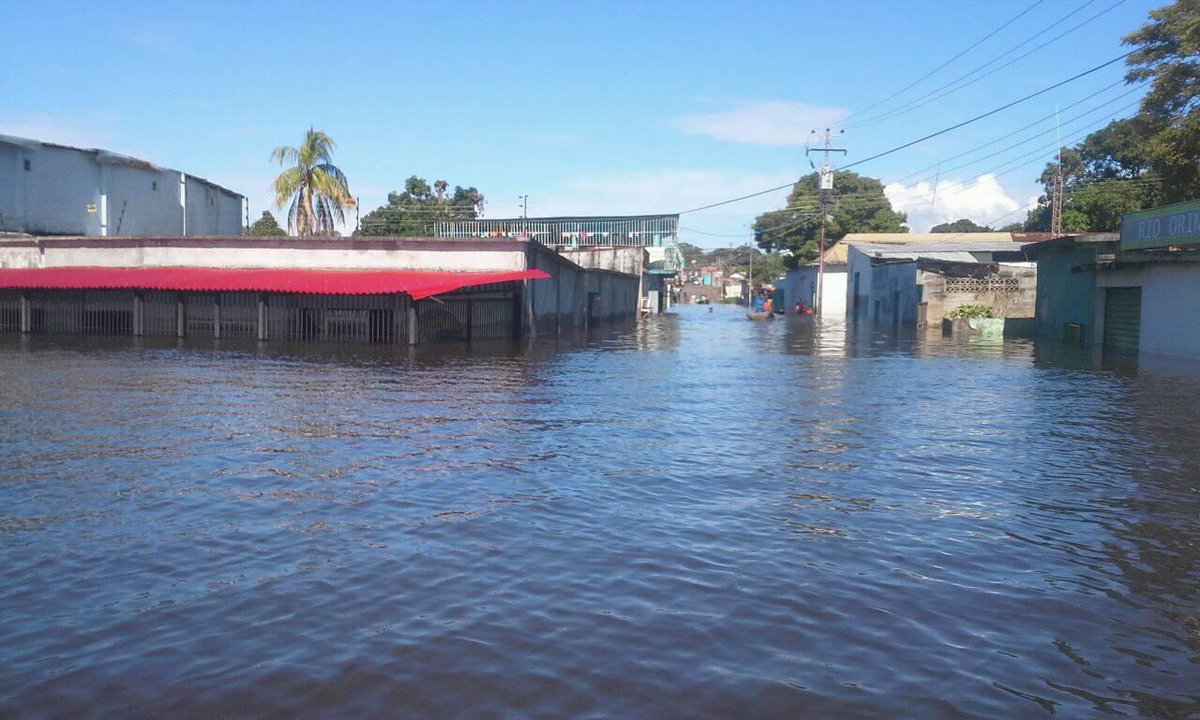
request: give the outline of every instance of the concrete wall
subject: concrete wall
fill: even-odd
[[[237,235],[241,233],[243,221],[242,198],[191,176],[186,176],[186,193],[187,221],[186,236]]]
[[[1190,356],[1200,356],[1200,264],[1188,263],[1156,263],[1097,274],[1094,302],[1096,330],[1092,342],[1103,344],[1103,326],[1105,289],[1112,287],[1142,287],[1141,325],[1139,339],[1139,353],[1145,353]]]
[[[1037,283],[1037,266],[1001,264],[996,273],[982,279],[989,281],[1017,280],[1017,290],[981,289],[970,292],[947,292],[947,275],[918,268],[916,281],[920,287],[919,296],[927,306],[926,319],[930,327],[938,329],[945,314],[963,305],[980,303],[992,307],[1001,318],[1033,318],[1036,311]]]
[[[104,165],[101,174],[107,173],[108,215],[107,235],[112,236],[146,236],[158,234],[183,234],[183,209],[178,201],[179,195],[179,172],[132,167],[124,165]]]
[[[588,270],[536,243],[529,243],[527,261],[529,269],[540,269],[551,275],[552,279],[532,281],[525,284],[526,334],[547,336],[585,329],[594,323],[635,318],[638,305],[639,277],[607,270]]]
[[[633,275],[641,275],[649,264],[647,249],[642,247],[604,247],[569,250],[564,250],[559,254],[581,267],[589,269],[601,269]]]
[[[92,150],[41,144],[34,141],[11,142],[0,139],[0,231],[20,232],[38,235],[107,236],[172,236],[184,234],[184,210],[180,201],[180,173],[139,161]],[[188,197],[186,236],[242,233],[242,198],[201,179],[186,176]]]
[[[918,293],[916,283],[916,261],[897,263],[893,265],[873,265],[869,255],[855,246],[849,246],[845,292],[845,317],[849,320],[874,322],[877,314],[881,323],[892,323],[892,308],[895,303],[894,293],[900,291],[900,302],[905,304],[901,314],[901,323],[915,323]],[[858,278],[857,289],[855,282],[856,274]]]
[[[1039,336],[1062,339],[1065,324],[1076,323],[1083,325],[1082,339],[1084,343],[1098,342],[1100,338],[1096,325],[1096,317],[1103,318],[1096,311],[1096,278],[1093,272],[1071,272],[1075,267],[1096,262],[1096,248],[1091,245],[1081,245],[1062,250],[1044,251],[1038,257],[1037,289],[1035,330]]]
[[[512,271],[525,269],[526,242],[507,240],[468,240],[379,238],[363,239],[330,238],[310,239],[288,238],[251,238],[238,236],[211,238],[33,238],[0,239],[0,267],[223,267],[346,269],[414,269],[460,271]]]
[[[824,272],[822,299],[822,315],[824,319],[843,319],[846,313],[847,288],[847,265],[827,265]],[[813,307],[816,293],[818,266],[803,266],[788,271],[782,283],[785,305],[788,312],[792,312],[797,301],[801,299],[808,307]]]
[[[916,282],[916,261],[906,262],[893,262],[872,266],[870,270],[870,283],[861,283],[869,286],[869,314],[866,318],[872,323],[914,325],[917,321],[917,304],[920,297]]]
[[[22,146],[0,143],[6,152],[0,158],[0,185],[8,209],[0,219],[0,230],[38,234],[61,234],[100,235],[100,168],[92,155],[63,148]],[[88,212],[88,205],[95,206],[96,212]],[[24,170],[27,160],[30,170]]]
[[[1200,356],[1200,264],[1157,264],[1147,267],[1147,277],[1142,289],[1142,304],[1140,346],[1142,352],[1181,355]]]

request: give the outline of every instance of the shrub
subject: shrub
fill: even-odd
[[[992,307],[988,305],[979,303],[961,305],[948,313],[947,312],[946,317],[951,319],[966,318],[995,318],[995,313]]]

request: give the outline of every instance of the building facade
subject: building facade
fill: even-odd
[[[411,345],[439,341],[474,341],[561,334],[586,329],[597,323],[632,319],[637,312],[639,276],[602,268],[586,269],[539,243],[509,239],[462,241],[403,238],[253,238],[237,236],[197,238],[0,237],[0,333],[118,335],[281,341],[364,342]]]
[[[1038,335],[1130,355],[1150,354],[1200,357],[1200,199],[1185,203],[1125,215],[1120,233],[1082,234],[1061,237],[1025,246],[1038,263],[1038,295],[1035,328]]]
[[[77,148],[0,134],[0,232],[65,236],[188,236],[241,235],[243,226],[243,196],[206,180],[158,166],[142,160],[97,149]]]

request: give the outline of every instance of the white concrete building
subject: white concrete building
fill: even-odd
[[[138,159],[98,149],[77,148],[0,134],[0,231],[41,235],[78,236],[192,236],[241,235],[244,215],[242,196],[206,180]]]

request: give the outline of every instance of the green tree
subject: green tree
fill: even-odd
[[[750,245],[746,245],[735,249],[727,249],[720,252],[718,264],[726,264],[729,273],[738,272],[751,278],[752,284],[756,286],[768,283],[773,283],[780,277],[786,274],[785,255],[778,253],[765,253]],[[750,259],[753,255],[753,274],[750,274]]]
[[[945,223],[933,226],[930,230],[931,233],[962,233],[993,232],[992,228],[979,225],[967,218],[963,218],[953,222]]]
[[[1129,68],[1126,79],[1130,84],[1151,81],[1150,89],[1143,99],[1137,119],[1145,142],[1142,150],[1151,169],[1162,181],[1161,200],[1166,203],[1200,198],[1200,0],[1175,0],[1175,2],[1150,13],[1151,21],[1124,39],[1124,43],[1136,48],[1126,61]]]
[[[455,220],[469,220],[477,218],[482,208],[484,197],[476,188],[455,186],[452,193],[446,180],[436,180],[432,186],[424,179],[414,175],[407,179],[403,191],[389,193],[387,203],[362,217],[357,235],[366,236],[433,236],[436,222]]]
[[[252,224],[250,230],[250,235],[258,237],[281,236],[286,236],[287,232],[279,226],[274,216],[268,211],[264,211],[261,217]]]
[[[343,209],[351,200],[346,177],[331,161],[335,144],[331,137],[310,127],[300,148],[279,145],[272,153],[272,160],[282,166],[290,165],[274,180],[275,202],[276,209],[280,209],[290,202],[288,217],[289,228],[298,236],[335,235],[335,224],[344,221]]]
[[[847,234],[853,232],[907,232],[905,214],[894,211],[879,180],[848,171],[834,171],[834,189],[828,193],[826,213],[829,217],[826,227],[826,247],[830,247]],[[785,208],[760,214],[754,224],[756,243],[765,249],[784,248],[792,250],[788,265],[814,261],[817,257],[821,224],[821,203],[818,188],[819,174],[814,172],[799,179],[788,196]]]
[[[702,248],[687,242],[680,242],[678,245],[680,251],[686,263],[690,264],[692,261],[701,257],[705,254]]]
[[[1115,121],[1091,134],[1081,142],[1060,152],[1064,191],[1063,210],[1063,228],[1064,232],[1113,231],[1119,229],[1122,214],[1151,207],[1159,203],[1161,194],[1158,176],[1151,171],[1151,162],[1145,151],[1144,126],[1137,117]],[[1028,213],[1025,229],[1031,231],[1050,231],[1051,225],[1053,186],[1060,165],[1057,160],[1048,163],[1039,178],[1045,189],[1036,207]]]

